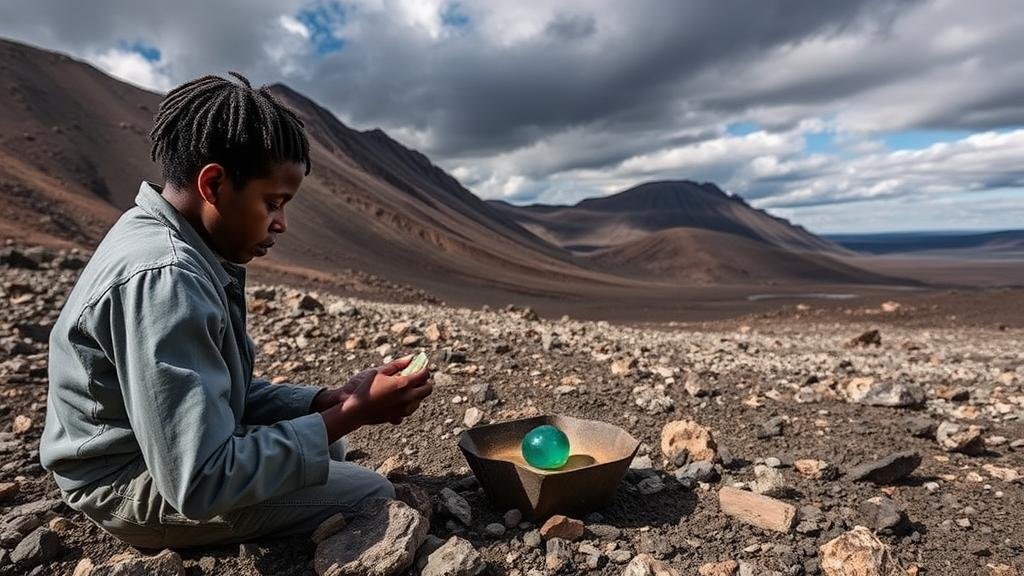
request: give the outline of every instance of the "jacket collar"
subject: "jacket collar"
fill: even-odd
[[[244,284],[245,271],[243,267],[224,261],[203,239],[194,228],[175,207],[168,202],[161,194],[163,187],[143,180],[135,201],[138,207],[158,220],[176,233],[184,241],[200,253],[216,276],[221,285],[225,287],[241,275],[240,282]],[[231,267],[230,274],[227,267]]]

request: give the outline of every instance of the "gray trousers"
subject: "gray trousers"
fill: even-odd
[[[355,510],[365,499],[377,497],[394,498],[394,488],[387,479],[371,470],[344,460],[346,447],[344,438],[329,447],[331,458],[328,480],[322,486],[308,487],[201,521],[184,517],[165,501],[156,489],[141,457],[115,478],[63,494],[65,500],[72,508],[81,512],[105,531],[130,545],[141,548],[181,548],[238,543],[266,536],[285,536],[312,532],[323,520],[336,513]]]

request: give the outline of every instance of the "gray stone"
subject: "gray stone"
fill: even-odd
[[[690,463],[683,467],[676,470],[674,474],[677,481],[689,489],[692,489],[699,482],[713,482],[719,479],[719,474],[713,463],[709,461],[696,461]]]
[[[33,566],[44,563],[60,554],[63,550],[63,546],[57,534],[45,527],[39,527],[33,531],[20,542],[11,553],[11,559],[16,565]]]
[[[622,535],[622,530],[619,528],[611,525],[603,524],[589,524],[586,528],[589,533],[603,540],[607,540],[611,541],[616,540]]]
[[[884,381],[879,381],[872,378],[859,378],[854,380],[848,388],[848,394],[851,401],[856,403],[875,406],[890,407],[915,407],[923,405],[926,399],[926,394],[923,388],[919,385],[888,380]]]
[[[912,474],[921,463],[922,459],[921,455],[914,451],[905,451],[891,454],[879,460],[861,464],[849,470],[848,474],[849,480],[872,482],[876,484],[891,484],[899,481]]]
[[[664,483],[660,477],[656,475],[652,475],[645,478],[638,483],[637,486],[638,491],[643,495],[647,496],[655,494],[662,491],[665,487]]]
[[[755,468],[755,480],[752,486],[752,491],[756,493],[772,497],[785,497],[790,491],[790,490],[781,472],[774,468],[758,464]]]
[[[440,491],[441,504],[444,510],[468,527],[472,522],[472,510],[468,502],[459,494],[449,488],[445,488]]]
[[[901,535],[906,534],[909,524],[905,511],[892,500],[885,496],[875,496],[863,502],[859,509],[859,519],[861,523],[878,533],[894,535]]]
[[[506,532],[506,528],[504,524],[500,523],[491,523],[484,527],[485,532],[488,536],[496,538],[503,536]]]
[[[351,517],[344,528],[317,545],[314,560],[314,568],[319,576],[393,576],[405,570],[413,563],[416,552],[425,540],[429,526],[428,522],[413,508],[401,501],[376,499],[369,502]]]
[[[428,556],[426,563],[421,572],[421,576],[475,576],[483,571],[487,566],[471,543],[457,536],[453,536]]]
[[[521,511],[517,509],[511,509],[504,514],[503,521],[505,527],[511,529],[516,527],[522,522],[523,516]]]
[[[540,548],[542,541],[542,537],[539,530],[534,529],[527,532],[523,535],[523,541],[525,546],[532,548]]]
[[[647,554],[639,554],[626,566],[622,573],[622,576],[679,576],[679,572],[662,562]]]
[[[757,431],[756,436],[759,439],[764,439],[781,436],[783,435],[785,423],[785,418],[778,416],[770,419],[763,423],[759,430]]]
[[[920,438],[934,438],[937,427],[937,423],[933,420],[925,416],[913,416],[904,419],[904,427],[912,436]]]

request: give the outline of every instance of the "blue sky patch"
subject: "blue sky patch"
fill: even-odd
[[[296,16],[297,20],[307,27],[310,33],[310,39],[319,55],[323,55],[340,51],[345,47],[345,39],[335,35],[335,30],[345,22],[346,14],[344,6],[337,2],[331,1],[329,2],[319,3],[299,11]]]
[[[119,48],[125,51],[136,53],[140,55],[149,62],[156,62],[160,60],[161,56],[160,50],[154,46],[138,41],[133,42],[121,41],[119,44]]]
[[[461,4],[458,2],[447,3],[442,9],[440,16],[443,25],[456,28],[466,28],[470,23],[470,17],[464,13]]]
[[[754,122],[745,121],[741,122],[730,123],[726,128],[727,133],[731,135],[741,137],[762,130],[761,126]]]

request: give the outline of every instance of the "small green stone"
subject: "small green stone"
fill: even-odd
[[[523,456],[527,463],[537,468],[544,469],[558,469],[565,465],[570,455],[570,446],[567,436],[555,426],[549,425],[542,425],[533,429],[524,436],[521,447]]]
[[[427,366],[428,361],[428,357],[424,352],[420,352],[415,356],[413,357],[407,367],[400,372],[399,376],[406,376],[417,373]]]

